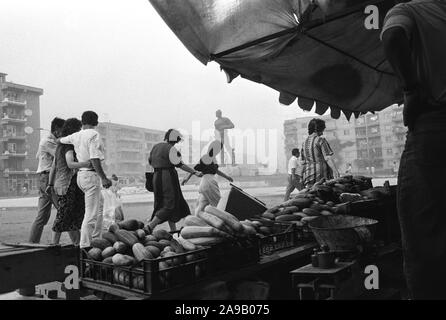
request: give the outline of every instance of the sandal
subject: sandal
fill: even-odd
[[[152,234],[153,230],[149,225],[148,223],[144,228],[144,232],[145,230],[147,234],[150,235]]]

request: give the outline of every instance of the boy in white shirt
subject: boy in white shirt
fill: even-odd
[[[104,154],[99,133],[95,129],[98,124],[98,115],[92,111],[87,111],[82,114],[82,130],[66,137],[61,138],[60,142],[64,144],[73,144],[77,158],[79,162],[91,161],[92,169],[83,168],[79,169],[77,180],[78,187],[85,193],[85,214],[81,228],[81,233],[80,248],[86,248],[90,247],[90,242],[92,238],[100,237],[102,228],[102,213],[100,209],[101,203],[101,180],[103,188],[109,188],[112,184],[104,172],[101,163],[104,158]]]
[[[301,167],[299,158],[300,154],[299,150],[295,147],[292,151],[292,156],[289,160],[288,167],[288,184],[286,190],[284,201],[290,200],[289,199],[290,195],[294,190],[295,189],[301,190],[302,189],[301,178],[302,174],[301,171]]]

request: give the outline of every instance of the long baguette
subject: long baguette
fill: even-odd
[[[176,240],[182,245],[185,250],[189,251],[193,251],[197,250],[197,246],[189,241],[180,236]]]
[[[205,212],[206,212],[215,216],[219,218],[224,221],[224,223],[230,227],[237,233],[242,233],[244,230],[243,226],[237,218],[231,214],[209,205],[205,208]]]
[[[213,245],[221,243],[225,241],[225,239],[220,237],[200,237],[202,238],[197,238],[189,239],[187,240],[197,246],[204,246]]]
[[[189,215],[185,217],[184,224],[186,226],[210,226],[208,223],[199,217],[197,216],[191,215]]]
[[[244,229],[244,232],[248,235],[255,235],[256,233],[256,229],[252,226],[247,223],[243,223],[242,221],[242,225]]]
[[[203,211],[197,214],[199,218],[200,218],[204,221],[209,225],[220,230],[224,231],[225,229],[225,222],[221,219],[217,217],[216,216]]]
[[[181,232],[181,236],[185,239],[197,238],[206,237],[218,237],[231,238],[231,236],[225,232],[213,227],[193,226],[187,226],[182,228]]]

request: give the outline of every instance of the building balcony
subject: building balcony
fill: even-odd
[[[124,141],[131,142],[135,142],[135,141],[139,142],[143,140],[141,137],[133,137],[119,136],[118,138],[117,136],[117,141],[121,141],[126,142]]]
[[[403,117],[401,116],[392,116],[392,118],[391,118],[393,122],[395,122],[402,123],[403,121]]]
[[[15,91],[18,92],[30,92],[35,93],[39,95],[42,95],[43,93],[43,89],[25,85],[18,84],[11,82],[4,82],[0,84],[1,90]]]
[[[3,171],[3,175],[6,177],[13,175],[26,175],[33,174],[36,172],[33,172],[28,169],[21,170],[13,169],[6,169]]]
[[[26,101],[21,101],[5,98],[0,102],[0,107],[12,106],[21,107],[26,107],[27,103]]]
[[[7,124],[11,123],[18,124],[23,124],[27,122],[27,118],[19,116],[5,115],[1,118],[1,124]]]
[[[0,136],[0,141],[2,142],[6,142],[12,140],[19,140],[24,141],[26,140],[26,136],[24,135],[5,135],[1,137]]]
[[[14,158],[26,158],[27,156],[27,152],[21,153],[15,153],[6,151],[0,155],[0,159],[3,160]]]
[[[143,148],[141,147],[138,148],[138,147],[125,146],[121,147],[118,146],[116,149],[116,152],[135,152],[139,153],[142,152]]]
[[[122,173],[119,174],[122,176],[137,176],[141,177],[143,174],[143,170],[123,170]]]
[[[369,132],[367,135],[367,137],[379,137],[381,136],[381,132],[379,130],[378,132],[374,132],[373,134],[373,132]]]
[[[141,159],[119,159],[118,158],[117,163],[129,163],[136,164],[140,164],[144,161]]]

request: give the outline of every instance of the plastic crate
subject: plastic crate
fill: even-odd
[[[81,274],[83,279],[92,280],[106,286],[112,287],[118,289],[130,290],[142,294],[150,295],[171,290],[181,286],[193,283],[210,275],[209,264],[209,248],[207,248],[176,255],[171,257],[144,260],[132,267],[116,266],[112,264],[95,261],[88,258],[87,253],[83,250],[81,254]],[[169,263],[173,266],[166,268],[160,268],[161,261]],[[175,260],[177,262],[174,266],[172,263]]]
[[[260,259],[258,242],[256,238],[249,239],[232,242],[222,243],[212,247],[209,252],[209,269],[214,274],[235,269],[250,264],[257,263]]]
[[[308,242],[315,241],[315,238],[313,233],[310,228],[306,225],[302,226],[303,225],[298,225],[295,223],[294,222],[295,228],[295,239],[297,244],[301,243],[302,242]]]
[[[287,223],[281,223],[275,222],[271,228],[272,233],[271,235],[259,237],[258,241],[259,243],[259,255],[269,255],[276,251],[296,246],[296,235],[297,233],[295,224]]]

